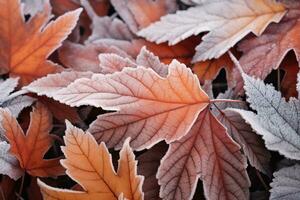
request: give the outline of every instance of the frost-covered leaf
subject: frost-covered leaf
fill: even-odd
[[[167,77],[163,78],[159,76],[152,70],[140,67],[131,69],[127,68],[121,72],[117,72],[111,75],[96,75],[89,79],[81,79],[73,83],[53,98],[55,98],[70,105],[80,106],[81,105],[92,105],[97,107],[101,106],[105,109],[119,110],[117,112],[101,115],[90,125],[89,132],[91,132],[98,142],[103,141],[110,147],[120,148],[127,137],[132,137],[131,146],[135,149],[142,149],[151,146],[159,141],[164,139],[169,142],[179,138],[186,134],[197,117],[198,113],[206,107],[209,102],[209,98],[202,90],[196,77],[185,66],[175,61],[169,65],[169,73]]]
[[[116,173],[112,162],[111,157],[104,143],[98,145],[93,137],[89,133],[85,133],[81,130],[76,128],[69,123],[67,123],[67,128],[64,140],[67,145],[61,148],[66,158],[61,162],[66,169],[67,175],[75,181],[82,187],[83,191],[79,191],[55,188],[47,185],[38,179],[38,182],[45,200],[73,200],[77,199],[84,200],[100,199],[107,200],[115,200],[122,196],[124,197],[120,199],[143,200],[143,195],[142,189],[143,177],[138,175],[137,174],[137,163],[133,152],[129,145],[129,139],[125,143],[120,153],[119,166]]]
[[[143,47],[138,55],[136,59],[136,64],[147,68],[151,68],[161,76],[164,77],[167,75],[168,71],[168,66],[160,62],[160,60],[158,56],[156,56],[151,52],[146,49],[146,47]]]
[[[9,78],[5,80],[0,82],[0,107],[3,108],[7,108],[11,112],[14,117],[17,117],[22,110],[26,107],[30,106],[35,100],[34,98],[26,96],[21,96],[21,93],[19,92],[12,93],[17,86],[18,84],[18,78]]]
[[[251,108],[257,111],[257,114],[247,111],[240,110],[238,111],[241,115],[252,127],[258,134],[262,135],[268,149],[278,151],[286,157],[299,160],[300,158],[300,118],[300,101],[292,97],[287,103],[281,96],[280,92],[276,91],[273,86],[264,84],[263,81],[252,78],[245,74],[242,75],[245,83],[245,89],[248,97],[247,100],[250,104]]]
[[[49,149],[51,145],[52,139],[48,132],[51,130],[52,122],[51,117],[49,112],[43,105],[38,103],[31,113],[30,122],[29,126],[25,135],[22,129],[16,119],[11,115],[9,111],[1,109],[2,126],[4,130],[6,138],[10,144],[10,152],[18,159],[20,163],[20,167],[28,173],[33,176],[38,176],[42,177],[55,176],[63,174],[63,170],[59,163],[59,158],[47,159],[43,159],[44,156]]]
[[[12,155],[9,152],[10,146],[7,142],[3,141],[1,141],[0,144],[0,174],[8,175],[11,178],[15,180],[19,179],[23,174],[23,170],[20,168],[18,160]]]
[[[168,151],[163,159],[157,175],[161,187],[160,196],[164,199],[177,200],[183,200],[192,199],[197,183],[199,176],[203,181],[205,196],[211,200],[245,200],[249,198],[249,189],[250,183],[246,171],[246,158],[241,154],[239,146],[229,137],[224,127],[212,114],[209,109],[205,109],[199,116],[197,120],[189,132],[184,137],[177,141],[172,142]]]
[[[270,175],[270,168],[269,164],[271,156],[267,149],[265,147],[263,140],[252,130],[251,126],[247,124],[243,118],[233,109],[227,109],[220,112],[217,118],[227,129],[228,133],[241,147],[243,151],[250,163],[250,165],[254,167],[265,174]]]
[[[169,142],[185,135],[195,120],[199,112],[207,106],[209,102],[209,98],[200,87],[197,77],[184,65],[174,61],[168,66],[169,72],[168,77],[161,77],[151,69],[142,67],[132,68],[125,68],[120,72],[116,72],[112,74],[95,74],[88,78],[81,78],[68,85],[68,86],[54,92],[50,90],[49,94],[41,89],[28,86],[27,88],[31,91],[46,95],[68,105],[75,106],[90,105],[110,110],[117,110],[117,112],[100,115],[90,126],[89,130],[98,142],[104,141],[109,148],[120,148],[127,137],[132,137],[131,146],[135,149],[140,149],[149,147],[161,140],[165,140]],[[56,75],[52,75],[48,77],[53,77]]]
[[[135,68],[136,66],[136,64],[134,62],[127,58],[124,58],[116,54],[100,54],[99,57],[101,72],[101,73],[106,74],[108,74],[113,73],[118,71],[122,71],[124,68],[129,67]]]
[[[271,184],[272,189],[270,191],[271,193],[270,200],[298,200],[300,196],[300,164],[299,166],[298,164],[293,166],[284,168],[274,173],[274,178],[272,183]]]
[[[24,10],[24,14],[31,14],[29,15],[33,16],[40,11],[42,11],[44,8],[45,1],[46,2],[50,0],[22,0],[20,1],[25,3]]]
[[[30,88],[30,91],[33,91],[39,95],[46,95],[46,93],[48,97],[51,97],[61,89],[65,88],[66,87],[71,83],[76,80],[80,78],[84,78],[84,77],[88,78],[92,76],[92,72],[85,72],[69,71],[65,71],[57,74],[50,74],[33,82],[29,85],[23,88],[26,89]]]
[[[142,175],[145,177],[142,189],[144,193],[144,198],[147,200],[158,200],[160,199],[159,194],[160,186],[159,188],[157,177],[156,179],[156,174],[161,161],[161,160],[165,154],[168,148],[166,144],[161,142],[150,149],[146,152],[141,155],[137,158],[138,162],[138,174]]]
[[[298,61],[299,61],[300,57],[300,44],[298,40],[298,34],[300,30],[300,23],[299,19],[300,15],[300,11],[298,7],[297,9],[291,9],[279,24],[273,24],[268,27],[264,33],[259,37],[254,37],[247,39],[243,41],[239,44],[239,48],[243,53],[243,54],[239,61],[244,72],[249,75],[254,76],[261,79],[265,79],[270,72],[274,69],[278,69],[283,59],[290,50],[294,51]],[[237,80],[237,86],[236,91],[238,92],[242,89],[243,85],[243,81],[239,71],[235,69],[234,73]]]
[[[167,41],[172,45],[189,37],[204,32],[209,31],[209,33],[203,37],[203,41],[200,45],[196,47],[197,51],[193,61],[200,61],[219,57],[223,54],[231,47],[252,31],[256,35],[261,35],[270,22],[279,22],[285,13],[285,8],[280,4],[272,0],[223,0],[221,1],[211,1],[192,8],[162,17],[161,20],[140,31],[138,34],[145,37],[151,41],[155,41],[159,43]]]
[[[9,78],[7,79],[2,81],[1,79],[0,86],[0,100],[1,102],[5,102],[10,94],[11,93],[14,91],[18,84],[18,82],[19,78]]]
[[[117,54],[111,53],[103,53],[99,54],[99,59],[100,63],[97,70],[92,70],[95,72],[100,72],[104,74],[108,74],[123,70],[124,68],[129,67],[135,68],[139,65],[147,68],[151,68],[161,76],[166,76],[168,71],[168,66],[160,62],[159,58],[149,51],[144,47],[143,47],[137,57],[136,61],[123,57]],[[53,97],[53,95],[76,80],[80,78],[90,78],[93,73],[91,72],[83,72],[71,70],[72,71],[64,71],[60,73],[47,75],[46,77],[43,77],[33,82],[29,85],[23,88],[36,93],[39,95],[46,95],[49,97]]]
[[[14,117],[18,117],[19,113],[25,108],[31,106],[35,100],[34,98],[27,96],[17,96],[17,97],[10,100],[4,102],[1,106],[3,108],[5,108],[9,110]]]
[[[139,54],[141,48],[145,46],[151,52],[158,56],[163,63],[169,64],[173,59],[177,59],[177,60],[186,64],[190,64],[191,59],[195,52],[194,48],[199,41],[199,38],[192,37],[177,44],[173,46],[169,46],[167,43],[157,44],[147,41],[143,39],[135,39],[130,41],[110,39],[104,39],[98,40],[93,43],[95,45],[107,46],[116,48],[123,51],[127,53],[127,56],[134,58]]]
[[[96,73],[100,73],[101,71],[100,67],[99,66],[100,63],[98,57],[100,53],[113,53],[121,56],[130,58],[130,56],[124,51],[119,48],[114,46],[101,43],[102,44],[94,44],[96,43],[89,44],[85,44],[85,45],[69,42],[65,42],[61,48],[59,50],[59,57],[61,62],[67,67],[77,71],[85,71],[83,72],[90,71]]]
[[[27,21],[25,21],[19,0],[0,0],[0,17],[1,21],[0,26],[1,31],[0,32],[0,73],[3,74],[9,73],[12,77],[20,77],[20,85],[26,85],[35,79],[51,73],[57,72],[59,69],[58,65],[47,59],[51,53],[59,47],[62,41],[66,39],[76,24],[82,9],[80,9],[66,13],[62,16],[58,17],[55,21],[48,23],[51,18],[51,7],[48,1],[46,0],[42,10],[33,16]]]
[[[114,7],[118,13],[134,33],[143,28],[158,20],[162,16],[175,11],[177,7],[176,0],[161,0],[157,1],[149,0],[111,0],[111,2]]]

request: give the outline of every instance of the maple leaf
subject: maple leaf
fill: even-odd
[[[67,129],[64,138],[66,146],[62,148],[66,158],[61,163],[66,169],[68,176],[81,185],[84,191],[80,191],[64,190],[48,186],[40,180],[38,182],[45,200],[57,199],[58,200],[64,200],[83,199],[81,200],[95,199],[116,200],[122,194],[125,199],[139,200],[143,199],[142,187],[143,179],[142,177],[137,175],[137,162],[135,161],[135,157],[129,145],[129,141],[125,142],[121,151],[120,152],[119,166],[116,174],[112,164],[111,157],[104,143],[98,145],[92,135],[74,127],[69,123],[67,121]]]
[[[10,151],[20,162],[20,167],[28,173],[33,176],[47,177],[48,176],[56,176],[65,173],[59,163],[59,158],[50,159],[46,160],[43,159],[44,155],[50,147],[52,139],[49,133],[51,126],[52,122],[49,111],[42,104],[38,103],[37,104],[30,116],[31,121],[28,130],[25,136],[24,133],[17,121],[10,113],[9,111],[2,109],[0,110],[2,117],[2,126],[5,132],[6,137],[11,146]]]
[[[272,189],[270,190],[271,196],[270,195],[270,200],[278,200],[276,199],[285,200],[295,200],[299,199],[300,191],[300,186],[299,188],[300,182],[300,165],[298,164],[293,166],[280,169],[280,170],[274,173],[274,178],[272,183],[271,184]]]
[[[46,59],[53,51],[59,47],[61,43],[70,33],[75,26],[80,13],[81,9],[76,10],[65,14],[53,22],[46,24],[50,18],[51,12],[50,6],[48,2],[45,3],[43,11],[30,18],[28,22],[25,22],[24,15],[23,17],[19,0],[0,0],[0,15],[1,22],[0,29],[1,29],[0,36],[0,47],[1,45],[0,54],[0,68],[1,74],[9,73],[12,76],[20,76],[21,85],[26,85],[36,78],[41,77],[47,74],[59,71],[59,66]]]
[[[224,126],[213,116],[208,107],[205,110],[201,112],[193,126],[190,130],[184,137],[177,141],[172,142],[167,153],[161,162],[157,176],[161,187],[160,196],[164,199],[192,199],[197,183],[199,177],[203,180],[204,190],[206,197],[211,200],[232,199],[240,200],[249,198],[249,190],[250,183],[246,171],[246,161],[240,152],[240,148],[228,135]]]
[[[185,135],[197,117],[198,113],[206,107],[209,103],[209,97],[201,90],[198,80],[186,66],[174,60],[168,67],[169,73],[166,78],[161,77],[151,69],[142,67],[132,68],[126,68],[119,72],[105,75],[99,74],[95,74],[90,78],[82,78],[77,80],[53,95],[53,98],[63,103],[73,106],[90,105],[110,110],[117,110],[117,112],[99,116],[96,122],[94,122],[89,130],[98,141],[105,141],[108,147],[114,147],[119,148],[124,140],[129,136],[133,138],[131,145],[134,149],[149,147],[164,138],[168,143]]]
[[[12,155],[8,152],[10,147],[10,146],[7,142],[3,141],[1,141],[0,144],[0,173],[3,174],[7,175],[11,178],[15,180],[19,179],[23,174],[23,172],[19,165],[18,160]]]
[[[191,36],[207,31],[210,32],[202,38],[202,43],[196,47],[196,53],[193,59],[194,62],[204,60],[220,57],[223,54],[231,47],[252,31],[256,35],[261,35],[270,22],[279,22],[286,12],[284,6],[271,0],[224,0],[222,1],[213,1],[204,3],[184,11],[177,11],[176,14],[172,14],[162,17],[159,21],[140,31],[138,35],[145,37],[149,40],[159,43],[168,41],[171,46]]]
[[[292,98],[287,102],[281,97],[281,93],[275,90],[273,86],[269,85],[265,85],[263,81],[254,79],[243,73],[243,77],[245,84],[246,95],[248,96],[247,100],[250,104],[251,108],[257,111],[257,115],[250,111],[238,110],[234,110],[237,112],[246,120],[257,133],[263,136],[267,148],[271,150],[275,150],[289,158],[300,160],[300,139],[299,128],[300,112],[299,114],[300,104],[299,100]]]
[[[161,160],[167,151],[168,147],[165,143],[159,143],[141,155],[137,158],[138,162],[138,174],[142,175],[145,177],[142,189],[143,189],[145,199],[150,200],[158,200],[160,199],[159,194],[160,186],[159,188],[157,177],[156,179],[156,174],[161,161]]]
[[[244,72],[249,75],[254,76],[263,80],[274,69],[278,69],[283,59],[290,50],[294,51],[298,61],[299,61],[300,50],[299,47],[299,41],[297,40],[298,34],[300,30],[299,27],[300,23],[298,19],[300,15],[299,9],[291,9],[279,24],[273,24],[268,27],[264,33],[259,37],[254,37],[245,40],[240,43],[238,47],[243,54],[239,61]],[[243,84],[243,80],[238,70],[234,70],[234,76],[236,77],[237,85],[236,91],[239,92],[242,90]]]

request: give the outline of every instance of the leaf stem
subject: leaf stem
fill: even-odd
[[[21,183],[18,194],[17,196],[19,197],[17,198],[21,200],[22,199],[23,185],[24,187],[25,174],[22,176]]]
[[[262,184],[266,191],[269,191],[270,188],[269,187],[265,182],[262,177],[259,171],[255,169],[256,173],[257,176]]]
[[[280,78],[281,74],[279,67],[277,70],[277,88],[279,92],[281,89],[281,81],[280,83],[281,76]]]
[[[209,101],[211,102],[209,103],[222,102],[237,103],[246,103],[243,101],[239,100],[225,99],[213,99]]]
[[[13,99],[18,96],[23,95],[28,93],[30,91],[24,90],[20,90],[18,91],[13,93],[6,98],[5,97],[5,101],[7,101]]]

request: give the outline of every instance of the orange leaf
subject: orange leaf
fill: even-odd
[[[50,113],[43,105],[38,103],[34,109],[30,116],[31,121],[28,129],[26,135],[24,133],[16,119],[13,117],[9,111],[2,109],[0,111],[2,115],[2,124],[7,138],[11,146],[10,152],[16,156],[20,163],[21,168],[31,175],[36,176],[44,177],[61,175],[64,171],[59,162],[59,158],[43,160],[45,154],[51,146],[52,139],[49,133],[51,129],[52,122]]]
[[[120,72],[116,72],[112,74],[95,74],[89,78],[81,78],[76,80],[67,86],[55,92],[48,93],[39,90],[39,87],[32,87],[28,86],[26,89],[39,94],[44,94],[54,99],[71,106],[78,106],[89,105],[102,108],[108,110],[116,110],[117,112],[100,115],[96,121],[91,126],[89,130],[99,142],[104,140],[109,147],[120,148],[127,137],[133,138],[131,145],[134,149],[142,149],[151,146],[159,141],[164,140],[170,142],[182,137],[187,133],[201,111],[208,106],[210,100],[206,93],[202,90],[196,76],[192,74],[191,70],[184,65],[175,60],[168,66],[169,72],[166,77],[162,77],[151,69],[140,66],[136,68],[125,68]]]
[[[85,191],[63,190],[49,186],[39,180],[38,183],[44,196],[44,200],[70,200],[79,199],[84,200],[97,199],[114,200],[123,195],[126,199],[135,200],[139,200],[143,199],[143,194],[141,190],[143,179],[142,177],[137,175],[137,164],[133,153],[129,145],[129,140],[126,141],[120,153],[119,167],[116,173],[112,164],[111,157],[104,143],[98,144],[90,133],[85,133],[81,130],[76,128],[67,122],[66,136],[64,138],[66,146],[62,148],[66,158],[62,162],[63,166],[67,169],[66,173],[75,181],[79,183],[84,190]]]
[[[233,64],[227,53],[219,58],[195,63],[193,67],[193,70],[198,77],[201,83],[204,83],[206,79],[207,80],[212,80],[216,78],[222,68],[225,68],[227,72],[227,78],[229,82],[233,82],[233,78],[231,77],[231,73],[234,65]]]
[[[65,14],[53,22],[47,24],[51,16],[51,7],[47,2],[44,6],[44,11],[38,13],[26,22],[23,16],[19,0],[0,0],[0,17],[1,21],[0,28],[1,29],[0,36],[0,70],[1,74],[10,73],[10,76],[19,76],[21,77],[20,81],[22,85],[26,85],[36,78],[41,77],[47,74],[55,72],[60,68],[57,65],[46,59],[52,52],[60,46],[62,41],[67,37],[75,26],[79,16],[81,9],[76,10]]]

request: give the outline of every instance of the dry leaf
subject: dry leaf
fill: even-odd
[[[0,36],[0,68],[1,74],[9,73],[13,77],[17,76],[21,77],[20,81],[22,85],[26,85],[36,78],[41,77],[50,73],[56,72],[59,68],[58,66],[47,59],[50,54],[61,45],[61,43],[70,33],[75,26],[80,13],[81,9],[67,13],[60,17],[56,20],[47,24],[51,15],[51,8],[49,3],[45,3],[43,11],[38,13],[26,22],[23,16],[19,0],[0,0],[0,17],[1,21],[0,28],[1,29]]]
[[[142,186],[143,178],[137,175],[137,173],[135,157],[129,145],[129,141],[125,142],[120,154],[119,165],[117,172],[116,173],[112,164],[111,157],[104,143],[98,145],[92,135],[74,127],[69,123],[67,123],[67,127],[66,134],[64,138],[66,146],[62,148],[65,155],[66,159],[62,160],[62,164],[67,169],[66,173],[84,189],[84,191],[80,191],[64,190],[48,186],[38,179],[38,183],[44,196],[44,200],[71,200],[78,199],[85,200],[95,199],[116,200],[119,196],[123,194],[124,198],[134,200],[143,200]]]
[[[3,128],[8,141],[11,145],[10,152],[19,160],[21,168],[31,175],[43,177],[52,176],[62,175],[64,171],[59,163],[59,158],[47,159],[48,160],[43,159],[45,154],[51,146],[52,140],[51,136],[48,134],[51,129],[52,123],[51,117],[49,112],[43,105],[38,103],[31,113],[30,118],[31,119],[29,127],[25,135],[19,124],[15,118],[11,115],[9,111],[1,109],[2,125]]]
[[[239,48],[243,53],[243,56],[239,60],[244,72],[250,76],[254,76],[258,78],[263,79],[274,69],[278,69],[283,59],[290,50],[294,51],[297,59],[299,62],[300,49],[300,45],[298,40],[298,36],[300,24],[299,20],[300,13],[300,9],[291,9],[279,24],[273,24],[269,26],[266,30],[264,34],[259,37],[253,37],[244,41],[240,43]],[[239,71],[235,69],[234,74],[237,81],[237,85],[236,92],[241,92],[243,85],[243,81]]]
[[[203,61],[208,59],[217,58],[223,54],[240,40],[252,31],[256,35],[261,35],[270,22],[279,22],[285,13],[285,8],[280,4],[272,0],[223,0],[221,1],[211,1],[183,11],[178,11],[174,14],[167,15],[163,17],[159,21],[140,31],[138,34],[145,37],[149,40],[159,43],[168,41],[171,46],[193,35],[196,35],[203,32],[210,31],[202,39],[202,43],[196,47],[196,53],[193,60],[196,61]]]
[[[184,137],[177,141],[171,143],[168,151],[163,159],[159,168],[157,176],[161,187],[160,196],[166,200],[171,200],[192,199],[197,185],[198,177],[203,180],[204,191],[207,198],[211,200],[245,200],[249,198],[249,191],[250,183],[246,171],[246,159],[240,152],[240,148],[228,135],[224,126],[213,116],[207,107],[199,116],[197,120],[189,132]]]
[[[157,1],[149,0],[112,0],[111,2],[113,6],[129,27],[134,33],[143,28],[158,20],[162,16],[175,11],[177,8],[176,0],[161,0]]]
[[[23,172],[19,165],[18,160],[12,155],[8,152],[10,148],[10,146],[7,142],[3,141],[1,141],[0,144],[0,174],[8,175],[11,178],[15,180],[19,179],[23,174]]]

